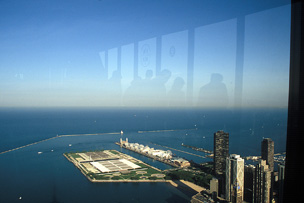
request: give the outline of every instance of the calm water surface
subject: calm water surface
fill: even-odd
[[[101,109],[0,109],[0,152],[40,140],[64,134],[94,133],[117,132],[124,131],[123,137],[119,134],[112,134],[72,137],[62,137],[54,139],[14,151],[0,155],[0,202],[189,202],[191,194],[177,189],[166,183],[92,183],[87,180],[74,165],[66,160],[62,154],[66,152],[81,151],[101,149],[115,149],[132,156],[158,168],[166,169],[171,167],[164,164],[124,149],[114,144],[118,139],[128,137],[129,142],[136,142],[161,149],[167,149],[151,144],[155,143],[200,155],[206,154],[182,147],[181,143],[213,150],[213,133],[218,130],[224,130],[230,133],[230,152],[244,155],[260,155],[260,144],[263,137],[271,137],[275,142],[275,152],[285,152],[287,117],[287,110],[275,110],[271,109],[265,110],[227,111],[167,110],[147,110],[121,109],[117,110]],[[172,151],[178,156],[201,163],[212,160],[200,158],[176,151]],[[175,131],[138,133],[138,131],[165,130],[177,130]],[[43,153],[38,155],[38,151]]]

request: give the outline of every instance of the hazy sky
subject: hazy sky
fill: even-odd
[[[122,0],[90,0],[86,1],[76,0],[30,0],[26,1],[12,0],[1,0],[0,8],[0,107],[15,106],[175,106],[233,107],[237,102],[235,98],[237,59],[243,58],[242,96],[241,104],[245,107],[287,107],[289,69],[290,11],[289,1],[232,1],[197,1],[167,0],[162,1]],[[242,57],[237,56],[238,42],[243,48]],[[245,24],[239,24],[241,18]],[[240,40],[240,32],[244,40]]]

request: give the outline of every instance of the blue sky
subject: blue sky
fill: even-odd
[[[287,107],[289,68],[290,6],[287,1],[269,1],[262,7],[262,2],[250,1],[233,1],[228,4],[221,1],[191,1],[173,0],[163,1],[115,0],[33,1],[1,0],[0,5],[0,107],[17,106],[36,106],[41,107],[62,106],[175,106],[234,107],[236,102],[234,97],[237,38],[237,16],[243,16],[245,20],[244,35],[244,55],[242,107]],[[222,75],[221,84],[225,86],[227,95],[225,104],[215,101],[224,99],[217,96],[218,86],[208,85],[212,74]],[[161,76],[166,68],[171,74],[164,82]],[[209,87],[208,93],[201,91],[201,87]],[[199,94],[203,94],[204,104],[200,103]],[[152,75],[148,78],[146,74],[148,69]],[[183,81],[179,87],[174,81]],[[112,77],[115,72],[119,77]]]

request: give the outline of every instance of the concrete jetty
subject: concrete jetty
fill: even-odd
[[[188,145],[182,143],[181,145],[184,147],[190,148],[196,151],[199,151],[211,154],[213,154],[213,151],[204,149],[202,148],[197,147]]]
[[[207,158],[204,156],[199,155],[184,151],[172,148],[167,146],[161,145],[154,143],[150,143],[152,144],[166,148],[172,150],[177,151],[188,154],[194,156],[196,156],[202,158]]]
[[[191,129],[177,129],[163,130],[157,130],[143,131],[138,131],[138,133],[149,133],[154,132],[152,133],[165,132],[169,132],[178,131],[182,131],[189,130],[187,131],[193,130],[197,130],[197,128],[193,128]]]
[[[3,154],[17,150],[27,147],[41,143],[47,141],[54,139],[63,137],[78,136],[84,136],[101,135],[107,135],[107,134],[111,135],[116,134],[120,134],[120,132],[114,132],[110,133],[103,133],[87,134],[71,134],[61,135],[57,135],[57,136],[45,139],[35,142],[22,146],[8,150],[1,152],[0,151],[0,155]]]

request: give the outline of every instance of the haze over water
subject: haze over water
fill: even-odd
[[[0,202],[18,202],[21,195],[24,202],[51,202],[55,199],[61,202],[97,202],[101,201],[114,202],[174,202],[178,201],[187,202],[192,194],[185,194],[177,189],[165,183],[118,183],[94,184],[90,182],[69,162],[61,155],[65,152],[110,149],[116,149],[161,169],[166,169],[171,167],[164,164],[119,147],[113,143],[121,138],[128,138],[130,142],[135,142],[161,149],[163,147],[152,145],[154,143],[201,155],[206,154],[182,147],[181,143],[213,150],[213,132],[222,129],[230,133],[230,153],[236,153],[242,155],[260,155],[260,144],[263,137],[271,137],[275,143],[275,152],[285,152],[286,126],[286,110],[279,109],[235,112],[229,111],[209,111],[186,110],[182,111],[141,109],[122,109],[118,110],[100,109],[1,109],[0,124],[2,140],[0,147],[1,151],[17,147],[57,135],[70,134],[116,132],[124,131],[123,135],[113,134],[67,137],[61,137],[0,155],[0,160],[3,164],[0,170],[0,181],[5,184],[0,184]],[[212,160],[204,159],[176,151],[171,151],[178,156],[200,163]],[[153,131],[155,130],[175,130],[177,131],[149,132],[138,133],[138,131]],[[43,153],[38,155],[38,151]]]
[[[262,138],[270,137],[275,143],[275,152],[285,152],[288,97],[290,44],[290,0],[249,1],[157,0],[152,1],[132,0],[94,0],[88,1],[70,0],[21,1],[20,0],[0,1],[0,152],[8,150],[59,135],[108,133],[124,131],[122,138],[128,137],[130,142],[136,142],[158,148],[154,143],[201,155],[206,154],[182,147],[182,143],[213,150],[213,133],[222,129],[230,134],[230,152],[242,155],[260,155]],[[60,137],[0,155],[0,202],[188,202],[191,196],[165,183],[118,183],[92,184],[70,163],[62,156],[63,152],[102,149],[116,149],[142,160],[158,168],[165,169],[169,166],[120,148],[113,143],[121,138],[120,134]],[[199,163],[212,161],[176,151],[172,151],[177,155]]]

